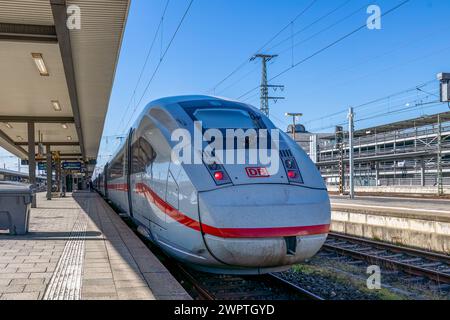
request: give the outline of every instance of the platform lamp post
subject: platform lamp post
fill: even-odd
[[[444,103],[445,102],[449,103],[449,108],[450,106],[450,73],[438,73],[437,77],[440,83],[440,101]]]
[[[285,113],[285,116],[288,117],[292,117],[293,122],[292,131],[293,138],[296,143],[296,118],[299,117],[303,116],[303,114],[301,113]]]
[[[439,114],[437,117],[438,125],[437,146],[438,144],[437,157],[437,175],[438,195],[441,196],[444,194],[443,184],[442,155],[442,126],[441,117]],[[440,101],[448,104],[450,109],[450,73],[441,73],[437,75],[437,77],[440,83]]]

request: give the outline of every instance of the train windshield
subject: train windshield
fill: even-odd
[[[208,129],[214,128],[219,129],[233,129],[237,128],[246,129],[255,129],[260,128],[255,118],[246,111],[237,109],[215,108],[208,108],[206,109],[199,109],[195,110],[193,114],[197,121],[202,121],[203,128]]]

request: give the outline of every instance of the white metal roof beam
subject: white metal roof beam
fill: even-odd
[[[27,151],[21,147],[16,144],[10,137],[1,130],[0,131],[0,140],[1,140],[9,146],[10,147],[5,149],[13,153],[12,150],[17,151],[22,155],[22,159],[26,158],[27,154]]]
[[[74,67],[73,62],[72,49],[69,31],[66,25],[67,17],[66,0],[50,0],[51,7],[55,25],[55,28],[57,36],[64,68],[73,114],[80,147],[84,160],[86,160],[86,155],[79,107],[78,94],[76,84]]]

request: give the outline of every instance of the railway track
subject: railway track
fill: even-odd
[[[141,235],[136,229],[136,225],[128,218],[123,218],[125,222],[158,258],[172,274],[176,277],[178,281],[188,283],[195,293],[194,299],[207,300],[239,300],[243,299],[252,300],[324,300],[323,298],[299,286],[284,279],[275,273],[255,276],[241,276],[213,274],[196,271],[184,266],[170,257],[157,247],[153,246],[150,241]]]
[[[303,300],[322,300],[324,299],[286,280],[274,273],[255,276],[219,275],[200,272],[188,269],[181,265],[177,265],[177,269],[182,273],[183,278],[193,286],[198,294],[198,299],[203,300]]]
[[[362,260],[385,267],[387,269],[401,271],[414,276],[424,277],[435,281],[441,284],[450,284],[450,257],[445,255],[414,249],[399,246],[340,234],[330,233],[328,238],[322,249],[335,252],[343,255],[350,256],[356,259]]]

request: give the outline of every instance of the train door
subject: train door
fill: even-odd
[[[133,217],[132,192],[133,194],[134,189],[134,185],[132,185],[131,180],[131,165],[132,153],[131,149],[132,137],[134,129],[131,129],[129,133],[126,145],[126,157],[125,161],[126,167],[125,172],[125,176],[127,188],[127,195],[126,199],[128,204],[128,211],[130,216]]]
[[[153,234],[157,236],[159,242],[170,243],[167,231],[168,230],[167,203],[166,197],[167,193],[167,184],[169,172],[170,155],[170,151],[159,148],[157,152],[154,152],[154,158],[152,162],[152,171],[151,188],[154,194],[154,209],[155,215],[151,225],[151,230]]]
[[[131,191],[130,196],[133,208],[134,218],[144,225],[149,228],[151,227],[150,222],[155,220],[155,216],[150,208],[153,202],[153,199],[151,185],[153,174],[152,166],[153,166],[154,153],[153,149],[146,139],[140,136],[137,140],[132,143],[130,153],[130,175],[129,182]]]
[[[179,188],[178,184],[171,167],[168,172],[167,184],[166,193],[166,202],[176,209],[179,209]],[[167,222],[167,218],[166,216],[166,220]]]
[[[104,182],[104,195],[105,199],[108,199],[108,181],[109,167],[107,163],[104,168],[104,172],[103,176]]]

